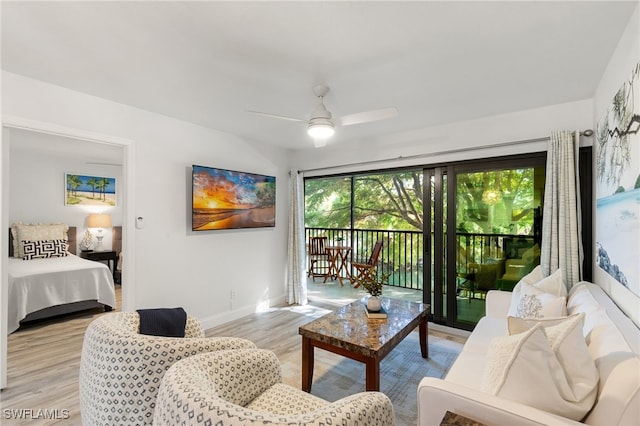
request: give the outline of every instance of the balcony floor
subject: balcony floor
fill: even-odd
[[[307,288],[308,298],[311,303],[329,304],[336,306],[342,306],[361,298],[368,293],[364,290],[359,288],[355,290],[346,279],[342,287],[338,281],[330,281],[323,283],[321,278],[316,278],[315,283],[311,278],[307,278]],[[457,296],[457,320],[466,323],[475,324],[485,314],[485,301],[481,299]],[[414,301],[422,302],[422,291],[401,288],[389,286],[383,286],[383,296]]]
[[[316,301],[341,306],[361,298],[368,293],[360,288],[354,289],[348,280],[343,280],[344,284],[342,287],[338,281],[329,281],[323,283],[321,278],[316,278],[315,283],[311,278],[307,278],[307,285],[308,299],[313,302]],[[383,296],[414,301],[422,301],[422,291],[401,288],[388,286],[383,286]]]

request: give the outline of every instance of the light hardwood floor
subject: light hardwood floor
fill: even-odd
[[[78,377],[83,335],[88,324],[98,316],[105,314],[99,311],[77,315],[63,321],[48,321],[34,326],[26,327],[10,335],[8,339],[8,387],[2,391],[0,421],[3,426],[24,424],[35,425],[81,425],[78,393]],[[294,306],[275,307],[265,312],[253,314],[206,331],[207,336],[232,336],[243,337],[255,342],[258,347],[273,350],[279,358],[290,358],[301,352],[301,339],[297,332],[299,326],[335,308],[335,305],[319,302],[304,307]],[[39,414],[38,410],[47,410],[59,419],[49,420],[15,419],[16,415],[35,417]],[[429,333],[464,343],[464,338],[434,331]],[[121,300],[118,286],[116,294],[119,308]]]

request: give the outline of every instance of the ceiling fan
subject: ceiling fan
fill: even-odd
[[[268,113],[257,111],[248,111],[248,112],[268,117],[298,122],[307,123],[307,133],[313,138],[315,147],[321,147],[326,145],[327,139],[334,135],[335,131],[335,124],[342,126],[346,126],[382,120],[394,117],[398,115],[398,111],[396,107],[390,107],[351,114],[336,118],[332,118],[332,114],[326,108],[323,102],[323,98],[329,91],[329,87],[321,84],[313,86],[313,93],[319,98],[319,102],[308,120]]]

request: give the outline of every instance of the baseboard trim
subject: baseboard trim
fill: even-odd
[[[285,295],[281,295],[256,304],[254,305],[242,307],[218,314],[199,319],[200,322],[204,330],[225,324],[251,314],[264,311],[276,306],[282,306],[285,302]]]

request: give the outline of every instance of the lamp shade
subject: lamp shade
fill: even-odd
[[[110,214],[90,214],[88,217],[88,228],[108,228],[112,226]]]

